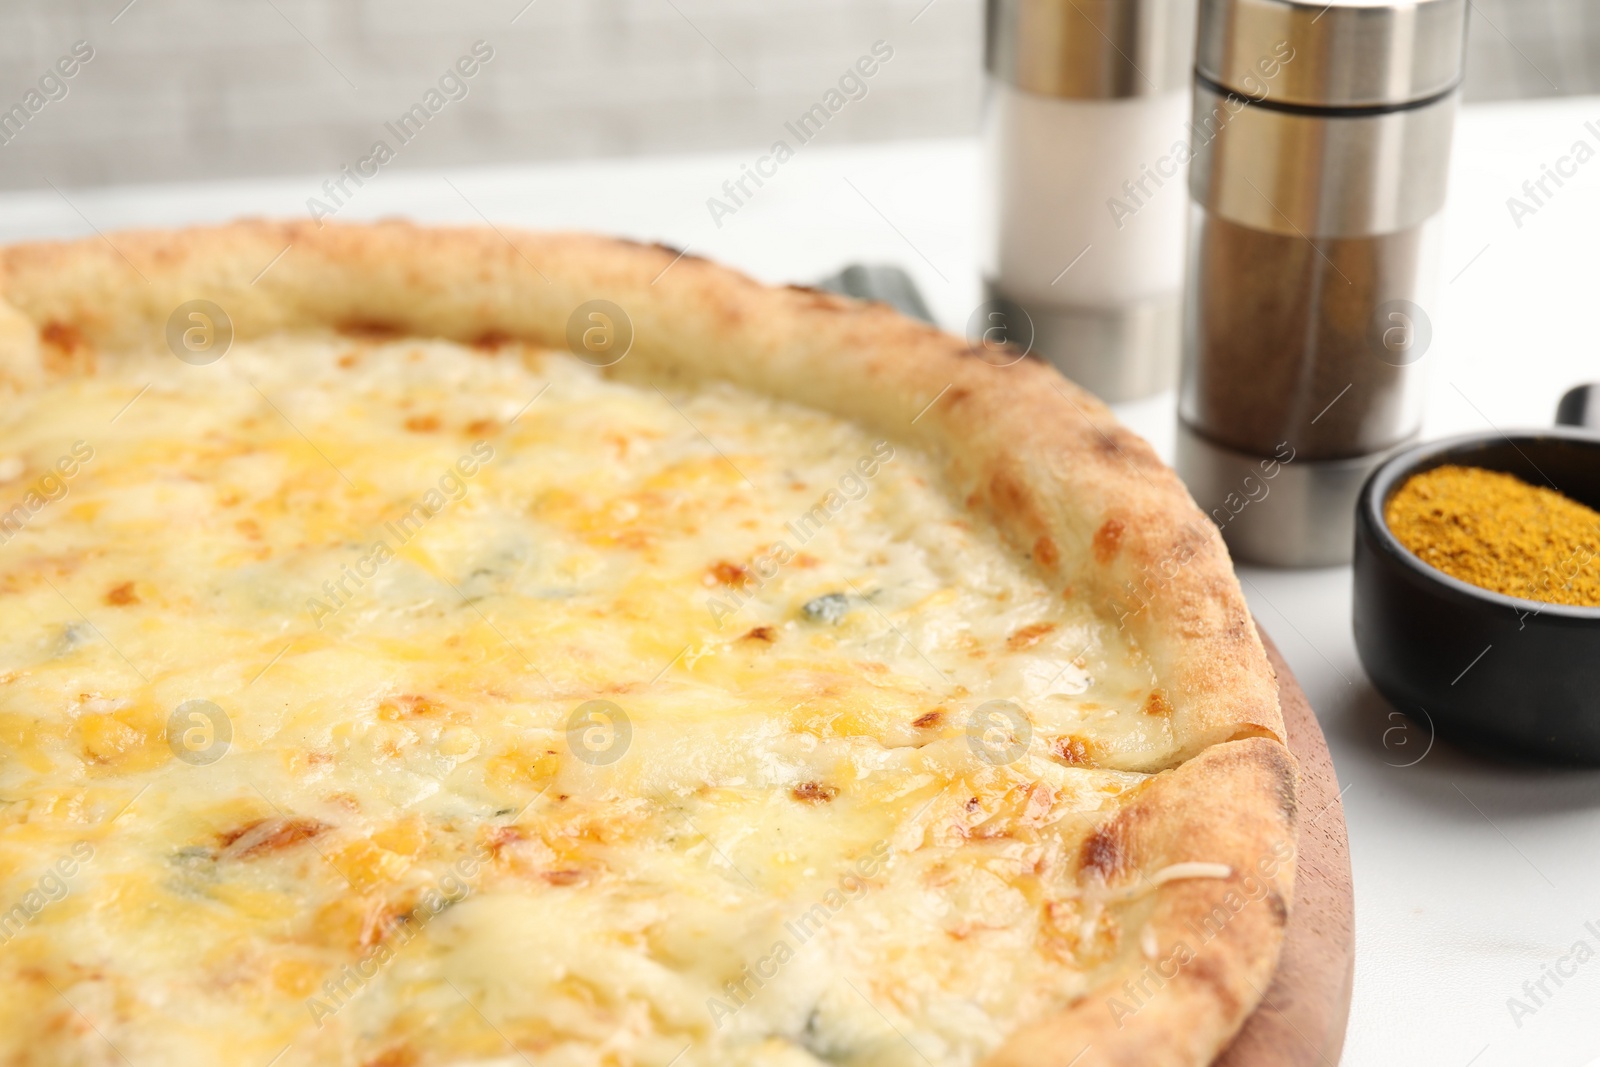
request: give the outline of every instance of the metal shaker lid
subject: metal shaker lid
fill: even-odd
[[[986,68],[992,76],[1030,93],[1061,98],[1098,99],[1152,96],[1188,88],[1193,58],[1195,0],[986,0]]]
[[[1290,105],[1332,108],[1377,108],[1415,105],[1451,91],[1462,79],[1467,0],[1304,0],[1200,0],[1196,76],[1236,95]]]

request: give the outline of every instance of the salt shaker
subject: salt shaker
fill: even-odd
[[[989,79],[983,119],[988,243],[983,314],[999,308],[1009,339],[1048,359],[1074,380],[1109,401],[1134,399],[1172,387],[1176,377],[1187,201],[1184,184],[1195,0],[986,0],[986,67]],[[987,320],[968,325],[977,333]]]
[[[1464,50],[1466,0],[1423,0],[1386,4],[1363,0],[1201,0],[1194,81],[1195,150],[1189,180],[1194,206],[1189,248],[1176,466],[1197,502],[1218,524],[1236,559],[1284,567],[1348,563],[1353,549],[1355,500],[1363,480],[1386,456],[1419,433],[1421,358],[1429,348],[1438,234]]]

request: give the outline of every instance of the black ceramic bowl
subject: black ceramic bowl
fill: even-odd
[[[1390,496],[1412,475],[1448,463],[1510,473],[1534,485],[1553,485],[1570,498],[1600,510],[1600,437],[1590,432],[1555,429],[1446,439],[1405,450],[1377,469],[1364,484],[1357,506],[1354,563],[1354,636],[1361,660],[1373,684],[1402,712],[1433,722],[1438,734],[1489,752],[1550,762],[1600,764],[1600,610],[1524,600],[1484,590],[1436,571],[1402,546],[1386,526],[1382,513]],[[1565,564],[1600,568],[1600,557]]]

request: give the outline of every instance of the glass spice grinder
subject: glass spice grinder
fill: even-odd
[[[1346,563],[1353,552],[1355,500],[1365,477],[1391,452],[1413,439],[1421,428],[1421,359],[1429,348],[1438,234],[1464,50],[1466,0],[1291,2],[1287,0],[1201,0],[1194,81],[1192,201],[1176,466],[1197,502],[1220,527],[1234,557],[1243,562],[1302,567]]]

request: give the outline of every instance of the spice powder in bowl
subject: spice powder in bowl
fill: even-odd
[[[1534,486],[1506,473],[1447,464],[1412,476],[1388,501],[1383,512],[1386,525],[1402,545],[1427,564],[1455,578],[1487,590],[1518,598],[1575,606],[1600,607],[1600,513],[1551,489]]]

